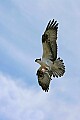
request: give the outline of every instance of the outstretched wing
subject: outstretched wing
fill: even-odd
[[[55,61],[57,57],[57,44],[56,39],[57,41],[57,35],[58,25],[57,21],[54,21],[54,18],[52,21],[50,20],[43,35],[42,36],[42,40],[43,50],[43,54],[42,58],[48,58],[52,60],[53,61]]]

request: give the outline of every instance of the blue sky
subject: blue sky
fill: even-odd
[[[80,64],[80,57],[79,53],[80,49],[80,39],[79,41],[80,35],[80,1],[78,0],[41,0],[33,0],[35,1],[29,0],[0,0],[0,120],[56,120],[80,120]],[[42,53],[41,35],[42,35],[49,20],[53,18],[59,22],[58,39],[58,55],[64,60],[66,67],[66,71],[65,75],[61,78],[54,78],[51,82],[50,89],[48,93],[43,92],[39,86],[37,82],[36,71],[38,69],[39,65],[34,62],[35,58],[41,57]]]

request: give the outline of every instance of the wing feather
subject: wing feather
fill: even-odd
[[[56,60],[57,56],[57,44],[56,39],[57,41],[57,35],[58,25],[57,21],[54,21],[54,18],[52,21],[50,20],[43,35],[42,36],[43,52],[43,57],[42,55],[43,59],[45,57],[51,59],[53,59],[53,61]]]

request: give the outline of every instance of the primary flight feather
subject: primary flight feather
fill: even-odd
[[[42,89],[48,92],[49,88],[49,86],[51,79],[52,75],[54,77],[58,77],[56,78],[63,76],[63,75],[65,72],[65,67],[62,59],[59,58],[61,57],[57,58],[57,38],[58,24],[56,20],[55,22],[53,18],[52,22],[51,20],[49,21],[45,31],[43,35],[42,34],[42,39],[43,53],[42,58],[38,59],[35,60],[35,62],[39,63],[41,65],[39,69],[37,71],[38,81],[39,85],[43,88]]]

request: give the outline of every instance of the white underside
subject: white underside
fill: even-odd
[[[53,62],[49,59],[47,59],[43,58],[42,61],[44,63],[48,66],[52,66],[53,64]]]

